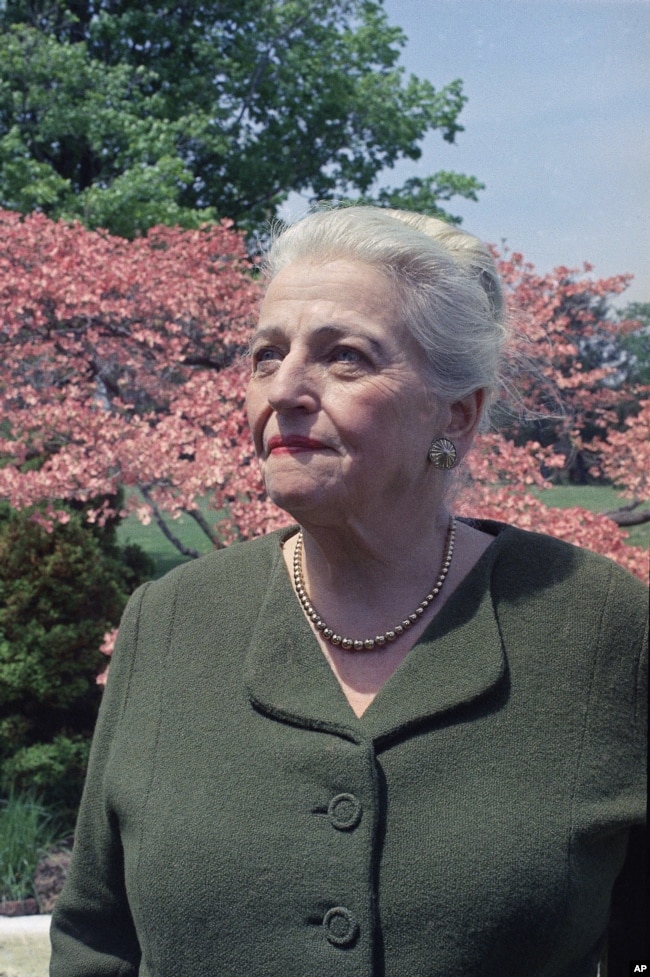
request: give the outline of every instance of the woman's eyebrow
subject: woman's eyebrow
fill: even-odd
[[[250,339],[249,348],[259,342],[278,342],[285,339],[285,332],[280,324],[264,326],[255,329]]]
[[[342,338],[357,338],[362,339],[370,344],[375,351],[379,353],[383,350],[382,344],[363,328],[348,324],[329,323],[319,327],[314,330],[313,335],[317,338],[335,339]]]
[[[363,328],[348,324],[332,322],[316,327],[309,333],[309,337],[318,341],[323,339],[330,340],[350,337],[362,339],[370,345],[376,353],[381,354],[384,349],[384,345]],[[276,341],[285,336],[282,326],[278,324],[274,325],[263,326],[255,330],[251,338],[250,346],[260,341]]]

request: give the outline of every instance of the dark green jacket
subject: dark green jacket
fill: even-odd
[[[642,584],[610,562],[549,538],[488,524],[498,536],[361,718],[355,717],[317,646],[292,591],[276,535],[211,554],[139,590],[126,611],[97,728],[69,880],[54,912],[51,977],[444,977],[585,977],[593,973],[608,919],[611,888],[623,862],[629,828],[644,817],[643,665],[646,594]]]

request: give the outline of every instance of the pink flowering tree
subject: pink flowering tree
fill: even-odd
[[[102,521],[114,514],[120,490],[126,489],[122,512],[133,511],[144,523],[154,519],[184,555],[195,556],[174,533],[174,517],[188,513],[216,547],[264,533],[288,520],[264,496],[245,419],[243,399],[247,369],[245,352],[260,293],[241,235],[226,222],[191,231],[159,226],[132,242],[70,223],[0,211],[0,494],[16,509],[46,504],[34,515],[47,525],[66,516],[55,500],[74,500],[87,506],[89,519]],[[645,555],[624,544],[627,532],[612,518],[574,510],[549,510],[533,491],[548,484],[545,477],[588,445],[590,464],[619,487],[637,514],[647,508],[648,488],[637,447],[641,428],[647,421],[648,388],[642,409],[643,391],[621,392],[611,383],[614,366],[589,360],[595,345],[615,338],[617,323],[606,314],[606,302],[626,288],[626,276],[600,281],[563,269],[542,277],[517,254],[498,259],[515,314],[520,321],[520,348],[536,368],[518,377],[524,405],[532,407],[550,388],[560,392],[566,409],[539,438],[529,422],[501,417],[500,432],[481,436],[469,466],[469,482],[460,509],[546,531],[610,556],[642,575]],[[211,519],[198,504],[208,496],[215,513]],[[623,399],[626,403],[626,420],[616,412]]]
[[[103,501],[89,511],[89,519],[106,520],[120,489],[128,489],[124,507],[146,522],[154,518],[186,555],[196,555],[184,547],[162,515],[190,514],[216,545],[258,532],[261,513],[255,505],[260,489],[245,426],[242,397],[246,367],[243,359],[259,293],[241,237],[226,223],[188,232],[161,226],[132,242],[34,214],[26,218],[0,211],[0,437],[0,492],[16,509],[48,502],[44,520],[66,517],[54,500]],[[208,494],[222,519],[216,527],[203,517],[197,501]],[[237,504],[242,498],[251,498],[250,509]],[[229,505],[236,505],[236,515],[230,516]]]

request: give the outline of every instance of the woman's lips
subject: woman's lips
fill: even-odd
[[[322,449],[328,447],[320,441],[306,437],[298,436],[273,436],[268,440],[267,451],[268,454],[291,454]]]

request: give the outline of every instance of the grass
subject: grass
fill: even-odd
[[[34,896],[33,883],[35,870],[41,858],[58,840],[59,828],[54,818],[37,800],[33,795],[16,795],[12,790],[0,801],[0,902],[20,900]]]
[[[149,554],[156,564],[156,577],[160,577],[176,566],[191,559],[183,556],[167,538],[157,524],[153,521],[148,525],[143,525],[135,515],[130,515],[118,526],[117,537],[120,545],[137,544]],[[201,553],[207,553],[212,549],[212,545],[191,517],[183,515],[177,519],[168,519],[169,527],[185,546],[191,547]],[[218,514],[207,506],[203,506],[204,513],[211,525],[216,521]]]
[[[156,578],[178,565],[187,561],[169,541],[155,523],[143,526],[135,516],[130,516],[119,525],[118,538],[120,544],[136,543],[146,550],[156,563]],[[540,499],[549,506],[560,508],[580,507],[593,512],[604,512],[621,507],[626,502],[616,490],[608,486],[575,486],[569,485],[544,489],[537,493]],[[184,544],[204,553],[208,552],[213,548],[191,517],[183,516],[178,519],[169,521],[169,525]],[[628,528],[630,545],[650,548],[650,523]],[[218,514],[205,503],[202,509],[211,524],[216,521]]]

